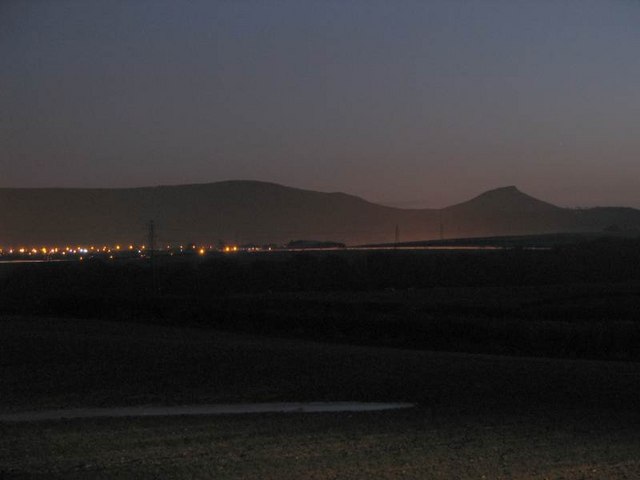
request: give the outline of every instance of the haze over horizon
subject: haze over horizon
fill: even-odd
[[[0,171],[0,187],[127,187],[215,182],[234,179],[261,180],[309,190],[346,192],[386,206],[438,208],[464,201],[485,191],[507,185],[560,206],[640,206],[640,91],[640,63],[635,60],[640,43],[640,3],[621,1],[528,2],[507,0],[406,2],[377,1],[319,2],[289,0],[278,2],[201,2],[140,1],[106,4],[96,1],[21,2],[7,1],[0,3]]]

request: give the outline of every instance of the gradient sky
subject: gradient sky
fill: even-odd
[[[640,207],[640,1],[575,0],[313,1],[62,1],[0,1],[0,187],[70,186],[112,187],[209,182],[231,179],[254,179],[325,191],[343,191],[397,206],[443,206],[464,200],[490,188],[513,184],[528,193],[563,206],[624,205]]]

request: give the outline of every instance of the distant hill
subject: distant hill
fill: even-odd
[[[147,223],[153,218],[157,226],[158,242],[167,244],[188,243],[214,244],[218,242],[284,244],[300,238],[356,244],[394,242],[397,225],[402,242],[443,238],[598,231],[608,228],[640,231],[640,210],[629,208],[596,208],[580,210],[561,208],[526,195],[514,187],[506,187],[486,192],[471,200],[442,209],[404,209],[381,206],[344,193],[323,193],[256,181],[226,181],[207,184],[117,189],[0,189],[0,246],[34,246],[39,245],[145,243]]]
[[[566,232],[576,231],[581,229],[575,210],[561,208],[546,202],[537,199],[519,191],[515,186],[508,186],[486,192],[468,201],[442,209],[441,216],[444,235],[448,237],[468,237],[506,235],[515,235]],[[586,229],[593,228],[585,225]]]

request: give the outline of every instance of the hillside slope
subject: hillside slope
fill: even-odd
[[[173,244],[190,242],[283,243],[299,239],[328,240],[354,244],[393,242],[397,225],[401,241],[437,239],[441,232],[445,238],[559,232],[596,231],[614,225],[627,229],[640,229],[640,211],[628,208],[564,209],[533,198],[510,186],[487,192],[469,201],[439,210],[431,209],[410,210],[377,205],[345,193],[323,193],[256,181],[226,181],[218,183],[121,189],[0,189],[0,246],[38,245],[140,243],[145,241],[147,223],[153,219],[158,226],[158,242]]]

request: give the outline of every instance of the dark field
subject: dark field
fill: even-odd
[[[582,415],[560,423],[540,417],[483,417],[443,419],[435,423],[420,410],[411,414],[389,413],[271,416],[95,420],[54,424],[37,424],[15,428],[4,428],[0,448],[7,478],[127,479],[131,478],[238,479],[483,479],[636,479],[640,474],[638,426],[619,419]]]
[[[637,398],[640,364],[632,363],[532,359],[331,345],[297,340],[263,339],[195,329],[92,321],[4,317],[2,324],[2,412],[69,406],[96,406],[294,400],[399,400],[419,402],[416,410],[359,414],[267,415],[149,419],[81,420],[0,426],[0,470],[9,475],[55,474],[67,478],[157,477],[198,478],[425,478],[514,478],[633,478],[640,473]]]
[[[585,252],[503,252],[496,255],[348,257],[306,254],[271,260],[237,257],[159,265],[157,283],[149,288],[152,269],[143,265],[94,263],[18,268],[6,273],[0,300],[0,381],[0,412],[71,407],[289,401],[400,401],[419,404],[408,411],[350,414],[264,414],[235,417],[200,417],[80,420],[23,424],[0,424],[0,475],[21,478],[302,478],[636,478],[640,477],[639,344],[640,278],[633,248],[624,246],[584,267]],[[367,267],[385,265],[374,284],[350,283]],[[509,277],[496,275],[517,255]],[[354,271],[346,278],[344,261]]]
[[[301,338],[350,344],[507,355],[640,361],[640,239],[602,239],[543,250],[514,250],[462,252],[430,251],[275,253],[158,258],[154,267],[143,261],[95,261],[26,265],[3,265],[0,271],[0,312],[16,315],[63,316],[211,328],[232,332]]]

